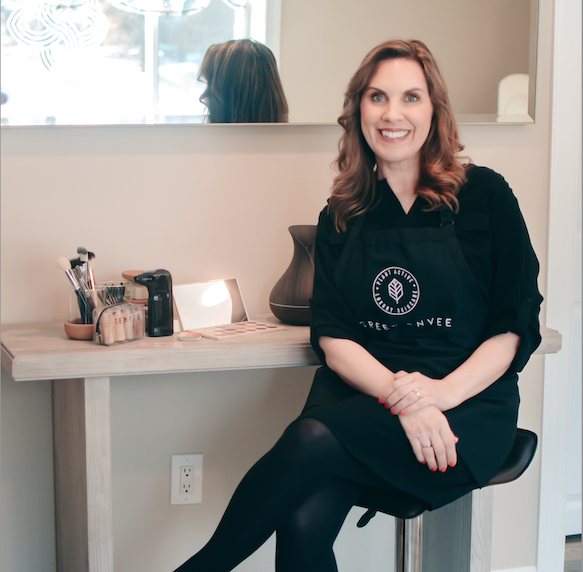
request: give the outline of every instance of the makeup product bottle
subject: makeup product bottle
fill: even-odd
[[[145,272],[134,277],[135,282],[148,287],[148,335],[151,337],[169,336],[173,334],[173,312],[172,279],[170,273],[166,270],[162,269],[158,269],[153,271]]]

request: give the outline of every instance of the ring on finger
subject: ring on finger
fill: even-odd
[[[418,400],[421,396],[418,388],[416,388],[413,390],[417,397]]]
[[[427,445],[424,445],[421,447],[425,448],[429,448],[433,447],[433,444],[431,443]]]

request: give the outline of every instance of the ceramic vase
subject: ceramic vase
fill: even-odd
[[[269,299],[270,309],[278,319],[285,323],[296,325],[309,325],[309,305],[313,290],[314,270],[314,254],[316,231],[316,225],[295,225],[288,228],[292,237],[294,246],[293,258],[288,268],[272,289]]]

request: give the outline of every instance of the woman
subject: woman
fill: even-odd
[[[203,81],[208,85],[199,99],[209,110],[210,123],[288,122],[288,107],[274,56],[267,46],[250,39],[240,39],[210,46],[205,55],[199,71],[199,81]]]
[[[514,441],[519,401],[517,376],[540,341],[537,322],[541,298],[536,285],[538,266],[517,202],[503,178],[489,169],[463,164],[457,154],[462,150],[445,86],[432,55],[420,41],[388,41],[368,54],[350,83],[339,122],[343,129],[336,177],[328,207],[321,212],[316,243],[316,264],[311,327],[312,344],[325,365],[318,370],[303,413],[241,482],[212,540],[179,571],[228,571],[254,551],[275,531],[277,536],[277,572],[331,572],[337,570],[332,545],[348,512],[369,487],[413,494],[433,510],[486,483],[500,469]]]

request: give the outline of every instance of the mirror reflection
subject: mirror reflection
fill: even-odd
[[[537,0],[411,0],[405,4],[378,0],[243,0],[2,0],[2,125],[85,124],[197,123],[207,121],[205,107],[199,100],[207,85],[198,80],[201,64],[208,47],[235,38],[252,38],[269,46],[276,59],[292,123],[334,123],[341,111],[344,91],[350,75],[371,48],[392,37],[418,38],[428,45],[437,58],[449,87],[454,110],[459,121],[532,121],[534,114],[534,85],[537,15]],[[509,75],[521,78],[508,81],[499,98],[499,83]]]
[[[199,79],[205,83],[206,87],[200,99],[207,109],[209,123],[280,123],[288,121],[288,106],[279,75],[275,58],[270,49],[262,43],[249,39],[241,39],[213,45],[207,50],[199,71]]]

